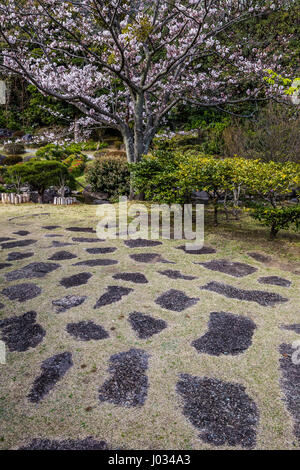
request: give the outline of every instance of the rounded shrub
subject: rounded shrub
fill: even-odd
[[[13,142],[5,144],[3,149],[6,154],[9,155],[19,155],[25,152],[25,149],[24,144],[15,142]]]
[[[130,175],[127,162],[125,158],[120,156],[107,154],[96,160],[86,168],[86,180],[91,186],[93,191],[98,192],[105,192],[112,198],[116,197],[119,195],[125,195],[129,194],[130,188]]]

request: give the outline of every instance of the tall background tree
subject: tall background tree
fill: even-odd
[[[125,143],[128,161],[137,162],[148,150],[153,138],[169,112],[181,103],[206,107],[213,106],[219,109],[227,108],[227,112],[238,103],[244,103],[267,99],[262,78],[267,67],[276,71],[280,58],[266,50],[265,45],[254,37],[252,27],[244,28],[241,36],[240,24],[253,25],[255,18],[265,17],[294,4],[293,0],[115,0],[87,0],[69,2],[57,0],[4,0],[0,5],[1,65],[2,69],[22,76],[44,94],[66,102],[78,108],[85,117],[78,120],[81,126],[107,125],[120,131]],[[278,43],[284,42],[284,37],[278,37]]]

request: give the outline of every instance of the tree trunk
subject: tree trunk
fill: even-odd
[[[270,235],[270,239],[273,239],[271,240],[275,239],[279,231],[276,227],[276,225],[274,222],[271,227]]]

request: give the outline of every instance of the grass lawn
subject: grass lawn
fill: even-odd
[[[0,207],[1,237],[12,240],[1,240],[0,301],[0,336],[6,343],[7,363],[0,366],[0,449],[11,449],[29,445],[33,439],[66,440],[82,440],[90,436],[97,441],[105,441],[111,449],[221,449],[225,448],[290,449],[299,448],[300,438],[299,407],[300,367],[291,364],[291,344],[300,338],[296,328],[283,330],[282,326],[299,324],[300,234],[282,232],[274,242],[268,239],[267,231],[245,215],[240,222],[225,222],[216,228],[211,224],[212,214],[207,211],[206,220],[205,245],[215,249],[216,253],[190,254],[175,248],[183,244],[183,240],[165,240],[161,245],[131,248],[122,240],[91,241],[83,240],[96,237],[95,233],[66,230],[70,227],[97,227],[96,205],[60,206],[27,204],[18,206],[4,205]],[[244,264],[255,268],[243,278],[208,268],[219,265],[199,264],[221,259]],[[241,300],[233,293],[240,290],[271,292],[278,296],[262,305],[259,292],[251,301]],[[26,283],[36,285],[35,296],[21,302],[12,296],[20,296],[21,290],[8,288]],[[63,311],[52,303],[69,295],[80,297],[83,303]],[[35,278],[29,269],[8,275],[32,263],[54,263],[49,273],[39,270]],[[276,276],[292,282],[289,287],[259,283],[258,278]],[[202,288],[210,283],[231,286],[228,296]],[[139,283],[124,279],[119,273],[142,273],[148,282]],[[132,254],[157,253],[150,263],[141,262]],[[47,369],[48,359],[59,354],[60,366]],[[95,259],[115,260],[98,265],[74,264]],[[54,254],[63,250],[75,256],[55,261]],[[263,262],[254,260],[248,252],[260,253],[268,258]],[[92,340],[83,340],[91,331],[82,322],[93,322]],[[9,246],[9,242],[35,240],[26,246]],[[14,318],[32,311],[37,314],[25,317],[23,324]],[[15,253],[33,253],[25,258],[11,260]],[[112,248],[95,254],[85,250],[92,248]],[[152,317],[134,316],[133,311]],[[81,273],[90,273],[86,276],[70,277]],[[86,282],[69,287],[72,282]],[[149,337],[151,327],[156,333]]]

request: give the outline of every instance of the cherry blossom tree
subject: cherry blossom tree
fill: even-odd
[[[128,161],[137,162],[148,150],[153,138],[167,115],[173,108],[181,103],[194,105],[223,107],[252,100],[263,99],[262,89],[265,85],[262,79],[266,68],[276,70],[277,58],[254,46],[251,35],[246,35],[240,43],[235,40],[235,31],[241,24],[261,15],[267,15],[294,2],[286,0],[88,0],[73,1],[51,0],[0,0],[0,67],[11,73],[20,74],[43,93],[76,106],[84,117],[77,121],[82,126],[106,126],[120,130],[124,140]]]

